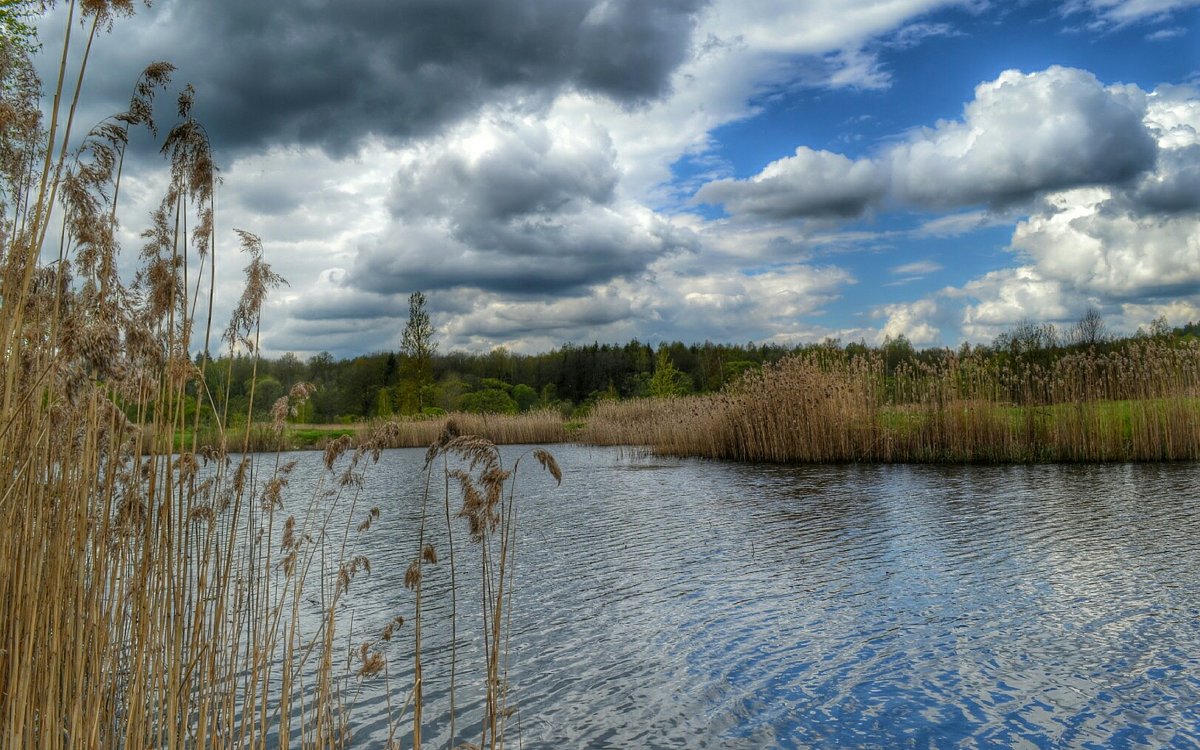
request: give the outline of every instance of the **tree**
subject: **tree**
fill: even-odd
[[[29,166],[36,160],[29,157],[44,153],[41,105],[41,86],[32,61],[37,40],[31,17],[33,4],[27,0],[0,0],[0,252],[15,233],[15,228],[7,225],[6,215],[12,206],[20,207],[34,189],[37,170]]]
[[[413,380],[418,398],[418,410],[424,410],[423,392],[424,386],[432,383],[432,358],[437,346],[433,339],[434,330],[428,314],[425,309],[426,298],[423,293],[416,291],[411,294],[409,300],[409,318],[402,336],[401,349],[407,356],[409,378]]]
[[[533,388],[525,384],[517,384],[512,388],[511,395],[521,412],[529,411],[537,405],[538,401],[538,394]]]
[[[656,359],[654,372],[649,383],[649,395],[653,397],[664,397],[680,395],[687,393],[689,389],[686,374],[678,370],[675,366],[667,348],[663,347],[659,351]]]
[[[393,416],[392,399],[392,394],[388,387],[384,386],[379,388],[375,397],[373,407],[373,416],[379,418],[388,418]]]
[[[334,375],[338,365],[334,361],[332,354],[327,351],[323,351],[309,358],[308,363],[307,362],[311,380],[318,384],[324,384],[330,382]]]
[[[993,343],[993,348],[997,350],[1006,350],[1015,356],[1020,356],[1051,349],[1058,347],[1058,337],[1057,332],[1053,324],[1038,324],[1026,318],[1019,321],[1011,331],[1003,332],[996,337]]]
[[[901,333],[895,339],[890,336],[885,337],[882,347],[886,372],[890,375],[895,373],[896,369],[903,363],[912,363],[916,357],[916,350],[908,339]]]
[[[1171,334],[1171,329],[1165,316],[1160,315],[1153,320],[1150,325],[1150,336],[1154,338],[1168,338]]]
[[[489,388],[466,394],[460,399],[460,408],[467,412],[485,414],[517,414],[519,405],[504,390],[493,388]]]
[[[1102,343],[1108,339],[1105,323],[1098,310],[1091,306],[1073,327],[1070,335],[1073,343],[1088,346]]]
[[[396,384],[396,380],[399,370],[399,361],[394,353],[389,352],[385,358],[383,376],[383,384],[386,386],[392,386]]]

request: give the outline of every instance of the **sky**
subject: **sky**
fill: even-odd
[[[830,338],[872,344],[903,335],[920,347],[982,343],[1026,320],[1067,328],[1093,308],[1115,332],[1131,332],[1164,315],[1174,325],[1200,319],[1200,0],[274,0],[157,0],[116,23],[94,46],[78,120],[93,123],[126,107],[134,79],[151,60],[176,64],[174,91],[190,82],[222,176],[217,198],[219,257],[216,318],[224,321],[240,293],[237,227],[261,236],[268,261],[288,282],[264,309],[262,344],[266,354],[330,352],[339,357],[398,349],[412,291],[424,292],[441,350],[540,352],[568,343],[661,341],[801,344]],[[122,186],[123,261],[132,267],[144,228],[165,187],[165,167],[148,141],[128,165]],[[65,15],[63,2],[41,24],[43,77],[49,79]]]

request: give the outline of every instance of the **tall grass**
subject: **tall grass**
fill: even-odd
[[[441,417],[397,418],[389,420],[387,448],[424,448],[435,442],[452,422],[461,433],[485,438],[497,445],[545,444],[565,442],[568,438],[567,428],[559,412],[553,409],[542,409],[519,414],[480,414],[455,412]],[[329,443],[345,435],[350,436],[356,445],[371,438],[383,421],[343,425],[287,424],[278,429],[269,423],[255,423],[248,427],[243,426],[219,429],[215,426],[201,426],[197,439],[201,444],[214,441],[222,431],[231,442],[240,445],[244,441],[250,451],[258,452],[284,450],[324,449]],[[193,437],[189,431],[174,434],[175,445],[187,444]],[[167,440],[166,436],[148,436],[148,440]]]
[[[398,419],[395,442],[389,447],[420,447],[428,445],[452,423],[463,433],[483,437],[498,445],[510,445],[559,443],[567,440],[566,428],[561,414],[555,409],[542,409],[514,415],[494,414],[454,413],[443,417],[410,421]]]
[[[171,65],[153,63],[135,84],[129,108],[96,126],[73,146],[74,115],[91,46],[116,17],[133,11],[129,1],[71,3],[49,115],[40,119],[40,91],[24,48],[0,44],[0,347],[0,599],[0,746],[15,748],[341,747],[352,741],[354,693],[367,681],[387,680],[389,658],[413,661],[414,683],[387,687],[388,745],[420,745],[424,711],[420,642],[422,565],[438,563],[438,551],[424,542],[412,550],[408,599],[399,599],[391,623],[365,640],[346,620],[353,581],[371,572],[368,550],[372,524],[387,508],[361,506],[366,470],[399,437],[395,425],[378,425],[357,443],[335,440],[326,448],[324,475],[308,488],[290,487],[295,466],[277,454],[250,456],[250,435],[226,432],[232,415],[218,412],[214,428],[205,435],[189,399],[216,404],[208,386],[213,362],[190,354],[211,349],[217,254],[216,173],[204,128],[191,116],[195,92],[186,86],[175,103],[176,121],[160,141],[169,174],[167,192],[151,218],[132,283],[119,272],[118,208],[125,151],[136,130],[156,137],[155,98],[170,84]],[[481,747],[502,747],[507,709],[502,654],[512,572],[514,508],[510,477],[491,442],[458,437],[443,424],[428,457],[422,523],[465,524],[481,553],[481,639],[489,645],[481,671],[487,709],[475,743]],[[260,312],[267,294],[280,283],[255,235],[238,232],[246,258],[246,287],[221,338],[230,351],[258,352]],[[311,394],[302,383],[274,404],[272,431],[279,435],[288,412]],[[444,514],[436,515],[430,488],[443,488]],[[552,457],[539,451],[538,462],[558,477]],[[151,436],[188,434],[183,446]],[[451,495],[463,501],[452,513]]]
[[[1150,461],[1200,458],[1200,346],[1196,342],[1177,345],[1152,340],[1134,341],[1112,353],[1074,352],[1045,365],[987,354],[947,355],[935,364],[903,365],[888,376],[882,355],[874,353],[851,355],[839,350],[817,350],[794,356],[746,377],[719,395],[623,402],[600,402],[580,438],[594,444],[638,444],[666,454],[774,462],[894,461],[903,462]]]

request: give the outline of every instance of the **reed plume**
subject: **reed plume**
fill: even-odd
[[[296,466],[279,452],[251,456],[249,431],[233,443],[223,399],[210,360],[218,241],[215,193],[220,181],[207,134],[193,115],[197,91],[184,87],[161,147],[170,179],[143,235],[137,272],[126,281],[118,264],[121,179],[132,131],[158,135],[158,98],[171,82],[172,66],[155,62],[137,79],[128,109],[94,126],[74,148],[71,135],[89,53],[99,34],[133,11],[133,0],[71,0],[52,102],[42,121],[40,91],[26,48],[0,45],[0,336],[0,522],[0,596],[10,607],[0,622],[0,724],[4,747],[135,748],[332,748],[352,741],[354,696],[366,681],[385,680],[408,612],[392,616],[387,626],[367,641],[344,615],[363,578],[372,574],[369,541],[384,508],[359,509],[369,467],[403,439],[399,425],[377,424],[355,441],[337,439],[327,447],[322,476],[310,487],[295,486]],[[270,268],[262,241],[249,231],[236,230],[247,262],[243,293],[222,338],[230,353],[257,357],[263,302],[284,280]],[[314,390],[300,383],[274,403],[268,433],[281,437],[287,419]],[[512,493],[487,510],[481,544],[499,534],[511,542],[511,527],[493,525],[497,513],[514,519]],[[404,706],[389,700],[386,716],[394,738],[403,738]],[[488,632],[490,685],[495,681],[498,618]],[[499,573],[482,573],[511,581],[511,551],[502,540]],[[439,565],[440,551],[423,543],[416,554],[418,565]],[[482,739],[499,748],[504,727],[492,719]],[[410,736],[419,744],[422,717],[412,712]],[[496,473],[487,478],[489,499],[503,483]],[[419,639],[405,653],[420,658]]]

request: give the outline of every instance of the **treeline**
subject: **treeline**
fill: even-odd
[[[1074,346],[1018,352],[980,348],[941,353],[934,362],[899,365],[888,375],[880,349],[851,355],[837,348],[806,350],[747,376],[720,393],[679,398],[600,402],[589,416],[577,438],[591,444],[645,446],[660,454],[721,459],[791,463],[864,462],[975,462],[979,463],[1200,460],[1200,342],[1193,338],[1144,336],[1098,346]]]
[[[1098,317],[1090,314],[1063,332],[1048,324],[1021,323],[988,346],[918,349],[902,336],[877,346],[833,340],[793,348],[775,344],[664,343],[655,347],[635,339],[625,344],[569,344],[541,354],[517,354],[500,347],[488,353],[449,352],[431,354],[423,364],[402,352],[380,352],[337,361],[327,352],[303,360],[291,354],[255,362],[247,356],[208,362],[210,394],[198,396],[203,408],[222,411],[226,403],[235,423],[246,414],[253,385],[255,419],[264,418],[274,401],[296,382],[307,381],[318,387],[294,422],[330,423],[419,414],[436,415],[452,411],[513,414],[544,408],[556,409],[566,417],[582,416],[600,400],[713,393],[745,374],[793,355],[825,351],[848,355],[871,354],[879,356],[886,378],[905,367],[937,365],[947,359],[973,353],[1004,362],[1048,365],[1066,354],[1082,350],[1112,353],[1145,339],[1186,341],[1200,336],[1200,322],[1171,329],[1161,318],[1148,329],[1125,339],[1108,335]]]
[[[295,382],[306,381],[318,387],[295,421],[319,423],[348,422],[371,418],[457,411],[512,414],[543,408],[557,409],[567,416],[581,413],[599,400],[715,392],[744,372],[781,359],[796,349],[775,345],[684,344],[677,342],[656,347],[636,340],[623,344],[566,345],[542,354],[516,354],[502,347],[487,353],[449,352],[430,356],[427,376],[417,361],[402,352],[380,352],[337,361],[327,352],[303,360],[292,354],[256,362],[249,357],[221,358],[208,363],[211,396],[200,395],[200,402],[221,412],[227,399],[229,415],[246,414],[253,385],[255,418],[264,418],[272,403]]]

